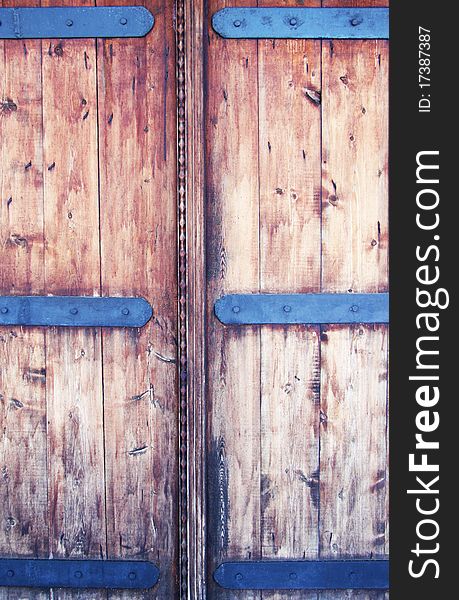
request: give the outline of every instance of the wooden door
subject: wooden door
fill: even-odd
[[[229,561],[384,559],[388,554],[387,407],[387,324],[342,325],[224,325],[215,315],[215,303],[227,294],[382,293],[387,291],[388,217],[387,178],[388,94],[388,44],[386,40],[223,39],[211,27],[212,14],[226,6],[373,7],[388,4],[377,0],[144,0],[156,19],[149,35],[139,39],[1,40],[0,79],[0,295],[143,297],[153,306],[153,317],[144,328],[0,327],[0,400],[2,424],[0,458],[0,558],[149,560],[161,570],[158,584],[147,591],[124,591],[0,588],[2,599],[88,598],[219,600],[387,598],[387,591],[295,591],[222,588],[214,577],[218,566]],[[103,6],[144,4],[138,0],[22,0],[20,6]],[[1,0],[2,7],[17,6],[16,0]]]
[[[127,592],[1,589],[1,598],[178,598],[178,465],[176,167],[175,41],[172,0],[145,1],[155,18],[154,28],[144,39],[0,40],[0,211],[0,286],[2,295],[142,296],[153,305],[153,319],[142,329],[54,328],[0,327],[0,392],[2,425],[0,453],[0,557],[150,560],[160,568],[160,581],[149,593]],[[89,0],[3,0],[1,6],[95,5]],[[97,6],[144,4],[138,0],[98,0]]]
[[[197,598],[260,600],[372,598],[386,598],[386,591],[268,591],[224,589],[214,581],[216,568],[227,561],[388,558],[387,355],[387,326],[382,324],[227,326],[215,318],[215,302],[226,294],[359,293],[386,293],[388,284],[388,40],[279,40],[223,39],[212,29],[211,15],[226,6],[308,6],[312,7],[387,6],[387,2],[327,0],[258,0],[208,0],[202,30],[195,24],[190,41],[198,46],[202,35],[205,61],[202,67],[190,53],[195,111],[200,101],[203,132],[196,126],[188,148],[194,165],[192,194],[197,205],[189,216],[192,232],[190,295],[194,312],[200,297],[207,298],[201,318],[190,310],[193,365],[191,376],[190,432],[203,428],[205,442],[192,445],[193,460],[204,457],[200,470],[190,469],[190,485],[201,501],[189,507],[196,526],[191,532],[190,549],[198,567],[192,589]]]

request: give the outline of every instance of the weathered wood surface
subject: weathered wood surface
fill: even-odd
[[[206,60],[207,298],[208,516],[209,538],[208,557],[210,573],[224,559],[277,558],[338,558],[386,556],[387,548],[387,332],[384,326],[311,328],[305,327],[223,327],[212,314],[213,302],[222,294],[236,292],[381,292],[387,290],[387,118],[387,41],[271,41],[221,40],[210,29]],[[386,594],[361,592],[230,592],[216,588],[209,580],[211,598],[383,598]],[[223,7],[224,2],[210,2],[208,15]],[[258,6],[298,4],[265,0]],[[348,2],[322,2],[324,6],[346,6]]]
[[[261,291],[271,293],[320,292],[320,85],[321,81],[320,42],[308,40],[262,40],[258,45],[260,228],[260,269]],[[261,516],[262,557],[271,559],[294,558],[318,558],[319,458],[319,328],[268,326],[261,328]],[[316,598],[315,592],[263,592],[263,598],[278,600],[286,598]],[[263,0],[258,6],[276,6],[281,5],[275,0]],[[309,6],[320,6],[320,2],[313,0],[305,4]],[[284,1],[282,5],[295,5]]]
[[[322,115],[323,229],[323,292],[387,292],[388,273],[388,41],[323,41],[322,48],[323,111]],[[388,525],[387,410],[387,328],[382,326],[350,327],[331,326],[323,329],[321,346],[322,366],[321,389],[321,442],[320,555],[325,558],[374,557],[388,555],[387,529]],[[350,597],[383,599],[386,593],[353,592]],[[322,592],[321,600],[348,598],[350,594],[339,592]],[[376,2],[364,1],[351,3],[360,6],[373,6]],[[344,3],[327,0],[323,6],[338,6]]]
[[[0,41],[0,291],[5,294],[26,293],[42,293],[44,288],[43,166],[42,127],[41,47],[40,41]],[[1,418],[0,473],[0,552],[2,556],[46,556],[49,552],[48,526],[47,475],[46,370],[44,333],[38,329],[2,328],[0,332],[0,414]],[[12,588],[0,592],[2,598],[10,600],[17,599],[44,600],[50,597],[46,590],[24,590]],[[2,7],[13,6],[15,2],[3,0]],[[36,2],[29,0],[23,4],[33,6]]]
[[[178,476],[177,472],[176,221],[176,161],[173,2],[165,1],[159,5],[146,2],[156,18],[154,32],[140,40],[58,40],[2,42],[1,83],[1,251],[0,278],[2,293],[39,293],[93,295],[143,295],[154,307],[154,320],[143,330],[19,330],[1,332],[0,388],[3,426],[2,454],[0,555],[55,557],[152,559],[161,569],[161,581],[152,592],[127,594],[53,590],[53,597],[98,599],[103,598],[172,598],[177,596],[177,526]],[[46,598],[50,593],[15,590],[3,593],[9,598]],[[47,1],[41,5],[82,5],[82,1]]]
[[[260,522],[260,335],[256,327],[239,330],[224,329],[213,316],[213,301],[220,295],[238,290],[249,292],[259,290],[259,199],[258,176],[258,113],[256,41],[227,42],[213,32],[209,22],[209,45],[207,51],[207,107],[206,122],[207,186],[207,228],[208,329],[207,340],[209,353],[208,390],[209,539],[208,554],[212,571],[223,559],[241,557],[247,559],[261,557]],[[241,598],[240,593],[209,590],[210,597]],[[209,15],[224,6],[224,2],[214,0],[209,3]],[[244,592],[244,599],[260,599],[260,593]],[[215,588],[211,580],[208,587]],[[250,0],[244,4],[250,6]]]
[[[148,37],[135,40],[107,40],[98,42],[99,78],[99,135],[101,166],[101,204],[102,292],[107,295],[141,295],[151,302],[154,312],[153,320],[139,332],[103,331],[106,471],[107,475],[107,538],[109,558],[135,558],[152,560],[161,568],[161,580],[148,597],[161,599],[177,597],[178,563],[177,545],[178,533],[177,351],[176,220],[176,138],[174,64],[174,32],[172,26],[172,2],[147,3],[155,17],[154,31]],[[136,598],[131,592],[110,597]],[[106,0],[105,5],[112,5],[114,0]]]

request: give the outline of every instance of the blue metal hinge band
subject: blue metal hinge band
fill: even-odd
[[[0,296],[0,326],[40,326],[51,327],[55,326],[72,327],[142,327],[149,321],[153,313],[151,305],[144,298],[92,297],[68,296]]]
[[[216,301],[214,308],[216,316],[225,325],[291,324],[342,324],[365,323],[389,323],[389,293],[374,293],[369,294],[234,294],[224,296]]]
[[[153,28],[154,18],[150,11],[142,6],[119,6],[117,7],[56,7],[34,8],[0,8],[0,39],[40,39],[53,38],[57,39],[74,38],[112,38],[143,37]]]
[[[225,38],[254,39],[387,39],[389,35],[389,8],[308,8],[302,7],[262,8],[231,8],[223,8],[212,16],[212,26],[219,35]]]
[[[157,566],[151,562],[143,561],[105,560],[13,559],[0,559],[0,586],[13,587],[77,588],[82,589],[94,588],[113,589],[148,589],[154,586],[158,581],[160,572]]]
[[[315,561],[277,560],[262,560],[258,561],[226,562],[219,565],[214,574],[215,580],[222,588],[240,590],[300,590],[357,589],[380,590],[385,590],[389,588],[389,560],[319,560]]]

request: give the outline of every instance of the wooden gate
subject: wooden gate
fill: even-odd
[[[144,0],[2,0],[1,6],[120,6],[145,4],[155,18],[152,31],[141,38],[0,40],[0,240],[0,295],[8,296],[144,298],[152,307],[152,317],[144,327],[0,326],[0,391],[2,430],[0,457],[0,551],[2,598],[241,599],[385,599],[388,591],[359,573],[385,564],[388,552],[387,319],[383,316],[388,284],[388,41],[383,39],[225,39],[212,28],[212,16],[224,7],[387,7],[385,0]],[[132,560],[159,569],[158,583],[149,589],[80,590],[92,564],[110,564],[119,560],[105,577],[127,577],[121,588],[136,588],[137,571],[125,570]],[[13,586],[6,578],[27,577],[11,559],[59,561],[74,589]],[[344,317],[292,322],[293,294],[333,294],[326,300],[350,303]],[[263,294],[279,299],[280,316],[244,322],[246,299]],[[71,305],[66,318],[81,318],[78,307]],[[313,577],[319,582],[312,591],[300,588]],[[231,317],[221,317],[223,304]]]

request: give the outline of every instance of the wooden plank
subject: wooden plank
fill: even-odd
[[[97,126],[96,51],[94,40],[50,40],[43,43],[42,73],[43,87],[45,226],[46,251],[45,256],[46,292],[58,294],[100,295],[100,277]],[[46,332],[48,435],[50,529],[50,556],[106,558],[104,464],[103,437],[101,339],[98,329],[76,330],[53,329]],[[106,598],[105,592],[75,592],[57,590],[53,596],[61,598]],[[42,2],[42,6],[63,5],[62,1],[47,0]],[[65,5],[82,3],[68,0]]]
[[[178,26],[184,28],[185,42],[183,50],[185,54],[186,98],[185,127],[187,143],[182,149],[184,156],[185,200],[180,207],[185,231],[181,233],[181,241],[186,246],[186,264],[187,302],[183,309],[186,315],[187,403],[186,439],[187,459],[185,467],[187,474],[187,508],[188,518],[186,529],[188,535],[187,560],[186,564],[189,595],[196,600],[205,600],[207,596],[207,561],[206,534],[207,530],[206,497],[206,371],[205,317],[206,311],[205,231],[205,154],[204,133],[205,111],[204,83],[205,71],[203,52],[207,24],[203,18],[205,0],[184,0],[178,7]],[[180,12],[181,4],[184,8],[183,22]]]
[[[178,598],[178,512],[177,362],[176,185],[176,146],[173,3],[165,0],[159,3],[145,2],[156,18],[154,29],[146,38],[133,40],[99,40],[98,45],[99,71],[99,131],[101,178],[101,217],[102,289],[104,295],[141,295],[152,303],[155,318],[140,331],[103,331],[105,414],[105,450],[107,474],[107,507],[108,553],[110,558],[135,558],[153,560],[161,570],[160,583],[148,594],[110,593],[110,598]],[[114,0],[108,0],[103,4],[112,5]]]
[[[43,251],[43,217],[41,71],[41,43],[37,41],[0,41],[0,246],[0,294],[42,293],[44,286]],[[48,532],[46,433],[46,373],[44,335],[39,329],[0,328],[0,411],[2,426],[0,458],[0,556],[46,557],[49,551]],[[50,596],[46,590],[3,588],[1,597],[10,600],[17,599],[44,600]],[[2,0],[1,6],[6,7],[16,4],[11,0]],[[24,0],[23,5],[35,6],[34,0]]]
[[[261,291],[268,293],[320,292],[320,89],[321,83],[320,42],[308,40],[265,40],[258,43],[259,70],[258,83],[260,102],[259,148],[260,176],[260,217]],[[320,363],[318,328],[297,326],[262,326],[261,331],[261,518],[263,558],[316,558],[318,549],[318,476],[319,456],[318,433]],[[262,597],[274,600],[290,598],[317,598],[316,592],[263,592]],[[263,0],[258,6],[296,6],[293,1]],[[305,5],[320,6],[320,1],[312,0]]]
[[[213,314],[213,304],[220,295],[236,291],[250,292],[259,290],[259,231],[258,141],[257,41],[224,40],[214,33],[209,20],[206,58],[207,80],[206,145],[207,191],[207,272],[208,328],[207,337],[208,359],[208,489],[209,564],[211,573],[222,560],[233,558],[248,559],[260,557],[260,338],[257,328],[230,329],[221,325]],[[261,598],[259,592],[234,592],[222,590],[209,578],[208,598],[245,599]],[[220,0],[211,0],[208,7],[208,17],[226,4]],[[250,0],[236,4],[250,6]]]
[[[387,290],[387,255],[388,199],[387,194],[388,112],[388,43],[383,41],[323,41],[322,63],[323,71],[323,292],[382,292]],[[383,556],[387,554],[387,525],[387,329],[382,326],[325,327],[322,333],[321,452],[320,551],[323,558]],[[363,599],[383,599],[386,593],[348,592],[322,592],[321,600],[334,600],[352,597]],[[323,6],[337,6],[345,3],[327,0]],[[376,5],[373,1],[350,3],[360,6]]]

